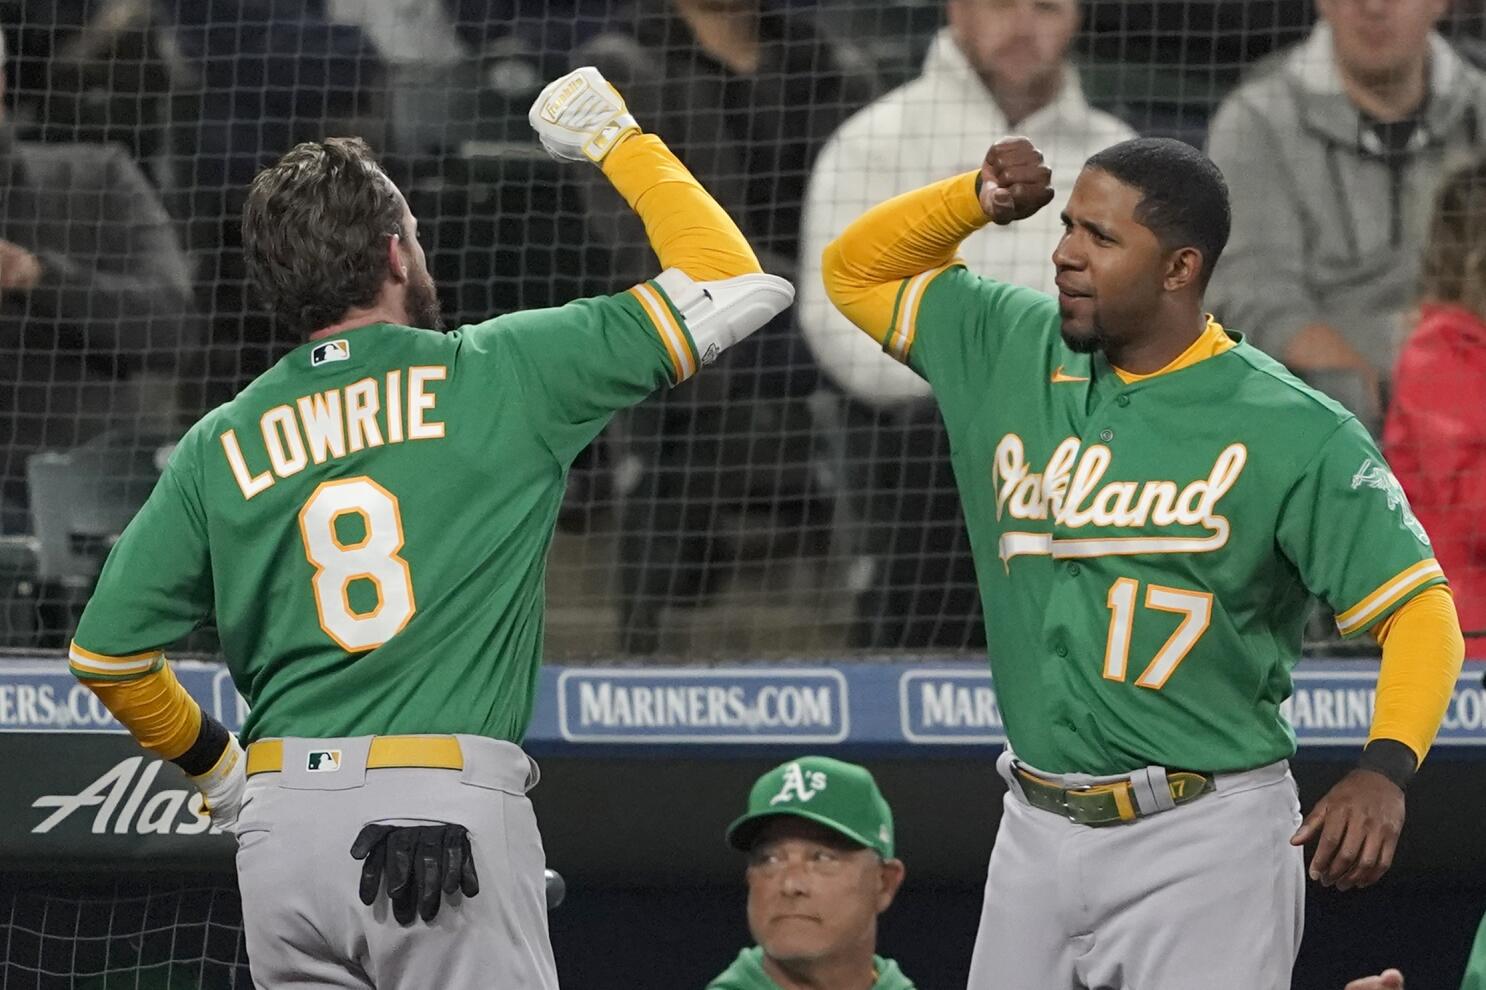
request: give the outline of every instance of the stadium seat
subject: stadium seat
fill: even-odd
[[[41,585],[39,645],[59,645],[59,638],[69,634],[114,541],[148,497],[178,436],[167,432],[113,430],[71,450],[42,452],[27,459],[27,476],[36,554],[35,580]]]

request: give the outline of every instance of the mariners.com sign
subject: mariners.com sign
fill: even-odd
[[[599,742],[797,744],[829,744],[845,742],[850,734],[848,678],[839,670],[784,671],[778,670],[750,671],[730,670],[566,670],[559,675],[557,688],[558,728],[562,740],[580,743]]]

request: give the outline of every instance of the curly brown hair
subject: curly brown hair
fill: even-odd
[[[394,234],[404,238],[402,202],[363,139],[351,137],[298,144],[273,165],[262,170],[252,182],[243,211],[242,236],[247,276],[271,313],[293,332],[302,336],[339,321],[350,308],[371,305],[388,273],[386,238]]]
[[[1423,261],[1420,289],[1421,301],[1459,305],[1486,320],[1486,157],[1453,173],[1442,183],[1437,199]]]

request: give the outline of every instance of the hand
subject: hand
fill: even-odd
[[[360,901],[369,906],[374,903],[385,872],[387,893],[397,922],[405,926],[411,924],[416,914],[429,922],[438,914],[443,895],[461,891],[466,898],[478,895],[479,885],[468,833],[463,826],[447,823],[405,826],[371,823],[361,830],[350,851],[355,860],[364,860],[359,887]]]
[[[589,66],[577,69],[548,84],[540,93],[529,111],[528,119],[548,153],[558,160],[601,163],[605,156],[623,140],[640,130],[635,118],[629,113],[622,97],[596,68]]]
[[[1044,163],[1043,154],[1025,137],[1008,137],[994,144],[988,151],[981,169],[980,203],[987,216],[999,225],[1005,225],[1031,216],[1052,201],[1055,194],[1051,184],[1051,171]]]
[[[1345,990],[1404,990],[1404,977],[1398,969],[1389,969],[1377,976],[1371,976],[1358,979],[1348,983]]]
[[[31,290],[38,284],[42,272],[40,260],[28,250],[10,241],[0,239],[0,291],[15,291],[22,292]]]
[[[240,814],[247,782],[245,753],[236,737],[228,733],[228,744],[212,769],[206,773],[189,778],[201,793],[213,825],[230,834],[236,825]]]
[[[1292,845],[1303,845],[1320,836],[1309,870],[1310,878],[1341,890],[1365,887],[1375,883],[1390,868],[1405,818],[1404,792],[1385,776],[1372,770],[1354,769],[1331,789],[1311,810],[1291,840]]]

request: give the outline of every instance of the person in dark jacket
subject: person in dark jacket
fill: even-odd
[[[1252,334],[1250,341],[1283,361],[1290,369],[1347,405],[1373,431],[1379,428],[1387,377],[1402,341],[1434,195],[1444,175],[1471,160],[1486,141],[1486,75],[1463,60],[1433,27],[1448,7],[1448,0],[1400,0],[1390,3],[1318,0],[1322,18],[1308,39],[1226,98],[1209,129],[1209,153],[1223,172],[1232,192],[1234,231],[1207,298],[1217,320]]]
[[[136,165],[117,146],[19,142],[0,109],[0,507],[0,533],[27,530],[26,458],[41,450],[71,448],[109,428],[167,427],[176,418],[180,367],[193,360],[201,329],[192,308],[189,266],[162,204]],[[4,46],[0,35],[0,101],[3,97]]]
[[[756,0],[642,0],[574,54],[574,64],[597,66],[738,221],[766,269],[790,277],[795,272],[803,195],[815,154],[837,126],[876,95],[875,78],[856,49],[823,34],[811,16]],[[621,421],[615,460],[631,480],[620,516],[620,647],[629,653],[656,651],[664,606],[693,602],[717,584],[737,550],[721,531],[726,513],[750,507],[766,511],[771,535],[791,530],[798,534],[819,518],[824,499],[814,480],[806,398],[814,389],[817,373],[787,311],[743,345],[728,351],[719,370],[646,404]],[[612,287],[628,286],[655,266],[641,224],[609,188],[595,182],[588,191],[590,230],[613,255]]]

